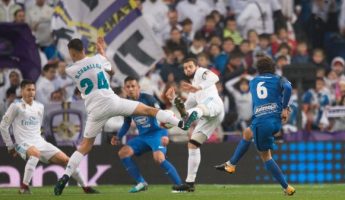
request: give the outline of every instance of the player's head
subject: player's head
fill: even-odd
[[[259,57],[258,56],[258,60],[256,64],[259,75],[260,74],[268,73],[273,74],[275,73],[275,65],[273,61],[270,57],[263,55]]]
[[[32,103],[35,97],[36,90],[35,89],[35,82],[31,80],[24,79],[21,83],[21,93],[22,97],[26,103]]]
[[[68,46],[70,56],[73,61],[74,62],[75,62],[82,59],[85,55],[82,41],[80,39],[76,38],[69,41]]]
[[[188,58],[184,60],[182,64],[183,64],[183,66],[184,74],[189,78],[194,78],[195,73],[198,68],[199,67],[196,59],[194,58]]]
[[[135,99],[135,100],[139,98],[140,92],[140,88],[138,79],[134,77],[128,76],[124,81],[124,87],[128,97],[131,99]]]

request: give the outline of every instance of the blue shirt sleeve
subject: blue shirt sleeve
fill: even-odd
[[[146,99],[146,103],[145,103],[146,105],[160,109],[160,107],[158,101],[151,95],[145,94],[144,97]]]
[[[130,118],[132,117],[125,117],[124,120],[124,122],[122,126],[118,132],[117,137],[120,139],[127,133],[130,127],[132,119]]]
[[[282,93],[283,91],[283,100],[282,104],[284,109],[287,107],[291,96],[292,88],[291,84],[286,78],[282,77],[281,81],[281,85],[283,90]]]

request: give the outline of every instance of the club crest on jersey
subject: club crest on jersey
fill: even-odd
[[[26,109],[26,107],[25,103],[22,103],[23,110],[24,109]]]
[[[202,79],[205,80],[206,80],[207,74],[208,76],[208,71],[205,71],[202,75]]]

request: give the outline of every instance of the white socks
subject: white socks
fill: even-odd
[[[71,175],[77,182],[82,187],[86,187],[86,185],[82,176],[80,172],[79,168],[76,168],[76,169],[72,175]]]
[[[78,167],[84,156],[84,155],[77,151],[75,151],[70,158],[65,170],[65,174],[69,176],[70,178],[71,176],[75,171],[77,167]]]
[[[180,120],[170,112],[168,112],[163,110],[159,110],[156,115],[157,120],[163,123],[169,123],[175,126],[178,126]]]
[[[30,182],[33,176],[33,173],[39,161],[39,158],[32,156],[30,156],[25,166],[24,176],[23,178],[23,182],[25,185],[29,185]]]
[[[186,180],[186,182],[195,182],[195,179],[197,174],[198,168],[200,164],[201,159],[200,148],[196,148],[198,149],[188,149],[189,154],[188,161],[188,174]]]

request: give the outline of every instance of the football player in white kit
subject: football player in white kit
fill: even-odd
[[[175,104],[180,113],[183,118],[187,118],[186,122],[190,123],[195,120],[199,119],[188,143],[188,150],[189,154],[188,161],[188,169],[186,183],[180,187],[189,187],[189,192],[193,192],[195,189],[194,184],[201,158],[200,151],[200,146],[210,137],[213,132],[221,123],[224,117],[224,106],[215,84],[219,81],[218,76],[209,70],[198,66],[196,59],[192,58],[187,58],[183,63],[183,69],[186,76],[191,79],[191,84],[186,82],[181,82],[181,89],[189,93],[186,102],[183,104],[179,98],[175,98],[175,92],[173,88],[170,88],[165,95],[172,101],[174,99]]]
[[[63,166],[67,166],[69,157],[59,149],[43,139],[41,135],[41,128],[43,117],[44,105],[34,100],[35,96],[35,82],[28,80],[23,80],[21,83],[21,89],[22,99],[11,104],[3,118],[0,125],[0,129],[2,137],[8,149],[8,152],[14,156],[20,155],[23,159],[27,161],[23,178],[19,192],[21,194],[30,194],[29,184],[33,176],[34,171],[38,162],[41,161],[47,163],[55,163]],[[82,187],[85,193],[99,193],[91,187],[87,187],[78,168],[72,176]],[[15,145],[9,133],[9,128],[12,124],[15,141]]]
[[[64,174],[55,185],[54,192],[55,195],[61,195],[63,190],[71,175],[78,166],[83,158],[92,148],[95,138],[100,132],[106,121],[110,118],[116,116],[122,116],[139,115],[156,117],[159,122],[168,123],[181,128],[188,129],[190,125],[175,117],[172,113],[148,106],[139,102],[121,98],[114,93],[109,86],[109,82],[106,73],[108,72],[112,73],[112,68],[110,62],[105,58],[104,43],[103,38],[98,38],[97,43],[97,50],[100,53],[90,57],[85,56],[83,45],[81,39],[72,39],[68,44],[69,52],[74,64],[66,69],[66,73],[71,77],[76,84],[84,99],[88,115],[84,132],[84,136],[79,148],[73,153],[67,166]]]

